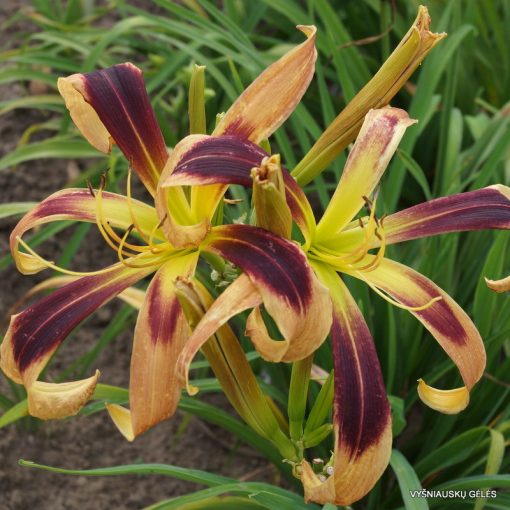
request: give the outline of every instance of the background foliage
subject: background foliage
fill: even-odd
[[[56,91],[56,77],[130,61],[143,68],[147,86],[168,146],[187,135],[187,93],[192,63],[206,65],[208,127],[212,130],[217,112],[225,111],[247,84],[267,65],[303,38],[295,24],[317,24],[319,55],[316,76],[301,105],[273,138],[273,152],[279,151],[288,169],[295,165],[339,111],[372,76],[413,22],[418,3],[412,0],[388,1],[265,0],[254,2],[234,0],[141,1],[33,0],[29,6],[4,24],[4,28],[21,16],[38,29],[22,35],[16,48],[1,53],[0,85],[21,82],[27,86],[27,96],[0,103],[0,115],[21,108],[56,112],[45,122],[27,129],[15,150],[0,158],[0,171],[14,171],[18,163],[43,158],[83,158],[86,168],[71,185],[83,185],[88,178],[96,183],[100,172],[109,166],[112,192],[124,184],[127,167],[117,151],[105,159],[77,134]],[[389,470],[370,495],[353,508],[380,509],[471,508],[510,509],[510,494],[501,489],[496,500],[409,499],[409,487],[461,489],[510,488],[510,457],[503,454],[509,441],[510,299],[489,292],[482,277],[499,278],[510,270],[507,233],[481,232],[414,241],[391,249],[390,256],[418,269],[450,293],[472,317],[484,338],[488,356],[487,374],[473,391],[470,407],[459,416],[440,415],[417,402],[416,379],[424,376],[429,383],[452,387],[460,383],[456,369],[417,321],[404,311],[397,310],[353,281],[348,281],[374,336],[394,414],[395,452]],[[450,34],[431,54],[391,104],[407,109],[420,123],[408,131],[381,185],[380,213],[391,212],[424,200],[497,183],[510,184],[510,3],[504,0],[431,0],[427,3],[433,20],[432,29]],[[165,474],[199,481],[210,488],[150,508],[216,508],[218,494],[232,494],[230,500],[221,500],[221,508],[319,508],[278,487],[254,483],[235,484],[233,480],[169,466],[135,466],[136,472],[162,470]],[[202,391],[198,398],[184,398],[180,407],[225,428],[281,466],[280,459],[248,428],[226,412],[199,400],[204,391],[220,391],[204,362],[198,362]],[[284,407],[290,374],[287,366],[262,364],[253,352],[248,354],[264,380],[264,388]],[[319,214],[336,185],[345,159],[345,154],[306,188]],[[77,375],[86,371],[109,342],[126,324],[124,307],[97,343],[72,369]],[[0,395],[1,427],[18,420],[27,412],[20,389],[12,385],[10,394]],[[102,385],[84,414],[103,409],[105,399],[126,402],[126,391]],[[41,228],[30,240],[34,247],[69,224]],[[63,256],[68,260],[79,250],[85,232],[76,229]],[[28,203],[1,204],[0,216],[18,215],[33,205]],[[314,361],[328,371],[332,365],[328,344],[323,345]],[[0,259],[1,269],[13,267],[9,254]],[[246,198],[244,190],[232,188],[233,197]],[[310,403],[316,397],[319,387],[311,386]],[[327,456],[327,448],[317,448],[317,456]],[[35,83],[43,93],[29,93]],[[115,470],[103,470],[101,474],[115,474]],[[243,214],[242,205],[233,217]]]

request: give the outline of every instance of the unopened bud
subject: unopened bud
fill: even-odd
[[[286,200],[285,186],[281,167],[279,153],[272,156],[264,158],[260,166],[256,167],[251,170],[251,176],[253,180],[253,203],[255,208],[256,220],[257,226],[261,227],[285,238],[289,239],[291,234],[292,224],[292,215]]]

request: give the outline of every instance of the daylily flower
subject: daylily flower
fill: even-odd
[[[249,302],[264,306],[286,336],[288,358],[292,360],[312,352],[316,346],[311,344],[303,349],[302,332],[312,328],[319,344],[327,335],[331,321],[331,302],[327,290],[317,279],[301,250],[293,243],[262,229],[243,225],[211,226],[211,218],[226,188],[217,185],[208,190],[192,188],[189,202],[182,188],[160,189],[159,183],[181,151],[179,147],[169,154],[149,101],[140,70],[131,64],[122,64],[103,70],[59,79],[58,86],[75,123],[87,140],[101,151],[107,153],[117,144],[147,189],[155,198],[156,208],[131,198],[129,176],[126,196],[105,192],[105,180],[98,190],[66,189],[51,195],[21,220],[10,235],[11,248],[18,270],[30,275],[48,267],[79,277],[13,317],[1,347],[0,365],[6,375],[27,388],[29,414],[43,419],[60,418],[77,413],[93,392],[100,372],[84,380],[58,384],[38,381],[38,377],[55,351],[73,328],[100,306],[140,280],[153,273],[135,328],[130,377],[130,410],[112,404],[108,409],[119,430],[130,440],[174,413],[182,388],[176,379],[175,363],[189,335],[189,328],[176,294],[175,279],[193,276],[201,252],[213,252],[244,270],[243,277],[254,287]],[[227,112],[214,133],[241,135],[254,146],[280,126],[299,102],[313,75],[316,56],[314,27],[299,27],[308,38],[266,69],[245,91]],[[26,231],[42,224],[58,220],[95,221],[104,239],[117,253],[120,262],[99,271],[80,273],[59,268],[33,251],[21,237]],[[131,234],[138,236],[136,243],[129,240]],[[292,266],[285,266],[287,260],[293,260]]]
[[[358,307],[338,272],[358,278],[389,302],[412,313],[429,331],[459,369],[465,386],[450,390],[436,389],[419,380],[418,395],[428,406],[445,413],[458,413],[468,405],[470,390],[483,374],[486,359],[484,347],[478,331],[468,316],[452,298],[430,280],[411,268],[385,257],[385,247],[391,244],[444,233],[484,229],[510,229],[510,188],[500,185],[432,200],[383,218],[376,217],[376,198],[370,199],[407,128],[415,123],[404,110],[388,107],[369,111],[349,156],[338,186],[321,220],[316,224],[310,206],[288,172],[282,168],[289,206],[304,238],[301,247],[319,279],[329,290],[333,305],[331,335],[334,364],[334,412],[335,450],[330,467],[333,474],[325,480],[318,477],[305,460],[301,466],[306,499],[322,503],[349,504],[363,497],[379,479],[388,464],[391,451],[391,415],[379,363],[370,332]],[[239,137],[225,136],[192,144],[172,173],[160,183],[162,187],[189,184],[234,183],[251,187],[257,168],[267,164],[269,155],[259,147]],[[198,325],[179,357],[177,374],[185,383],[190,362],[197,350],[218,327],[234,315],[251,306],[252,282],[243,274],[218,298]],[[262,356],[271,361],[285,360],[285,342],[272,340],[258,329],[263,325],[259,315],[247,323],[247,329]],[[364,205],[369,207],[370,215],[357,218]],[[315,332],[308,330],[307,335],[311,342]],[[292,266],[295,261],[288,259],[285,266]],[[221,152],[221,164],[216,163]]]

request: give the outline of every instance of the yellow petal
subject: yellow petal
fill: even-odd
[[[418,384],[418,393],[420,398],[426,405],[435,410],[447,414],[457,414],[466,408],[469,405],[470,395],[468,390],[465,386],[449,390],[443,390],[435,388],[426,384],[423,379],[419,379]]]
[[[417,121],[409,118],[407,112],[401,109],[388,107],[369,111],[365,118],[363,125],[348,158],[339,183],[332,198],[317,227],[317,239],[323,240],[337,236],[355,216],[365,203],[365,197],[370,197],[372,193],[378,184],[406,129]]]
[[[162,266],[154,276],[149,286],[136,323],[131,361],[129,393],[130,411],[124,410],[118,406],[109,406],[113,421],[118,425],[121,432],[128,440],[132,440],[158,423],[173,415],[180,399],[181,389],[176,373],[176,361],[184,346],[189,334],[189,329],[175,292],[174,282],[178,276],[186,277],[194,272],[198,256],[197,252],[170,260]]]

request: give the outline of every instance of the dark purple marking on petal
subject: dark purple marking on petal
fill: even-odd
[[[84,277],[61,288],[26,309],[15,318],[12,328],[14,356],[19,368],[22,372],[32,364],[59,345],[74,328],[100,306],[140,279],[148,273],[148,269],[140,270],[127,270],[123,267],[107,273]]]
[[[80,217],[91,221],[95,220],[96,216],[95,206],[96,200],[91,195],[89,191],[84,189],[81,189],[68,192],[60,196],[51,196],[39,204],[32,212],[32,219],[36,220],[52,216],[61,216]],[[103,192],[103,199],[123,201],[126,199],[113,193]]]
[[[248,140],[251,136],[254,131],[256,126],[244,119],[238,119],[229,124],[226,128],[223,134],[227,136],[235,136],[247,139]]]
[[[387,398],[378,357],[368,328],[359,310],[350,307],[343,312],[350,315],[346,319],[338,310],[334,311],[331,333],[334,364],[335,393],[334,404],[334,422],[338,425],[339,445],[353,459],[360,457],[367,449],[378,442],[385,430],[391,417],[390,407]]]
[[[86,100],[90,103],[107,129],[126,157],[143,179],[143,175],[151,174],[150,167],[154,166],[155,171],[161,172],[166,162],[168,155],[163,137],[148,97],[141,71],[131,64],[125,63],[90,73],[84,75]]]
[[[424,320],[441,335],[457,345],[463,345],[468,343],[464,325],[461,323],[447,299],[441,299],[424,310],[413,312],[416,316]],[[444,293],[439,288],[429,280],[418,273],[408,273],[409,278],[415,282],[428,295],[430,300]],[[402,303],[407,306],[420,306],[426,303],[418,303],[404,291],[400,292],[398,288],[385,288],[388,293],[396,298]]]
[[[306,258],[298,246],[264,229],[245,225],[229,225],[214,230],[215,237],[209,246],[223,257],[242,269],[256,282],[260,282],[266,287],[287,301],[294,309],[304,311],[312,296],[312,273],[307,263]]]
[[[170,178],[167,182],[172,183],[172,177],[179,178],[179,183],[187,183],[181,179],[185,176],[194,184],[238,184],[251,188],[252,182],[250,172],[252,168],[260,166],[263,159],[269,155],[257,145],[247,140],[234,136],[220,136],[218,137],[210,137],[195,144],[192,149],[185,153],[177,165]]]
[[[150,336],[153,343],[167,343],[171,341],[182,313],[182,309],[176,296],[164,289],[165,282],[161,276],[157,275],[152,281],[147,294],[148,306],[148,321],[151,335]],[[169,301],[165,298],[170,295]]]
[[[387,242],[398,242],[450,232],[466,231],[488,229],[510,229],[510,201],[496,188],[485,188],[479,190],[457,194],[428,201],[398,212],[387,217],[384,224]]]
[[[213,184],[236,184],[252,188],[251,169],[260,165],[264,157],[270,156],[263,149],[248,140],[233,136],[219,136],[208,138],[195,144],[192,149],[185,153],[166,182],[170,185],[175,184],[183,185],[188,184],[200,185]],[[307,200],[302,190],[286,168],[282,166],[282,172],[286,188],[286,198],[294,220],[301,225],[305,220],[299,201],[305,204]]]

